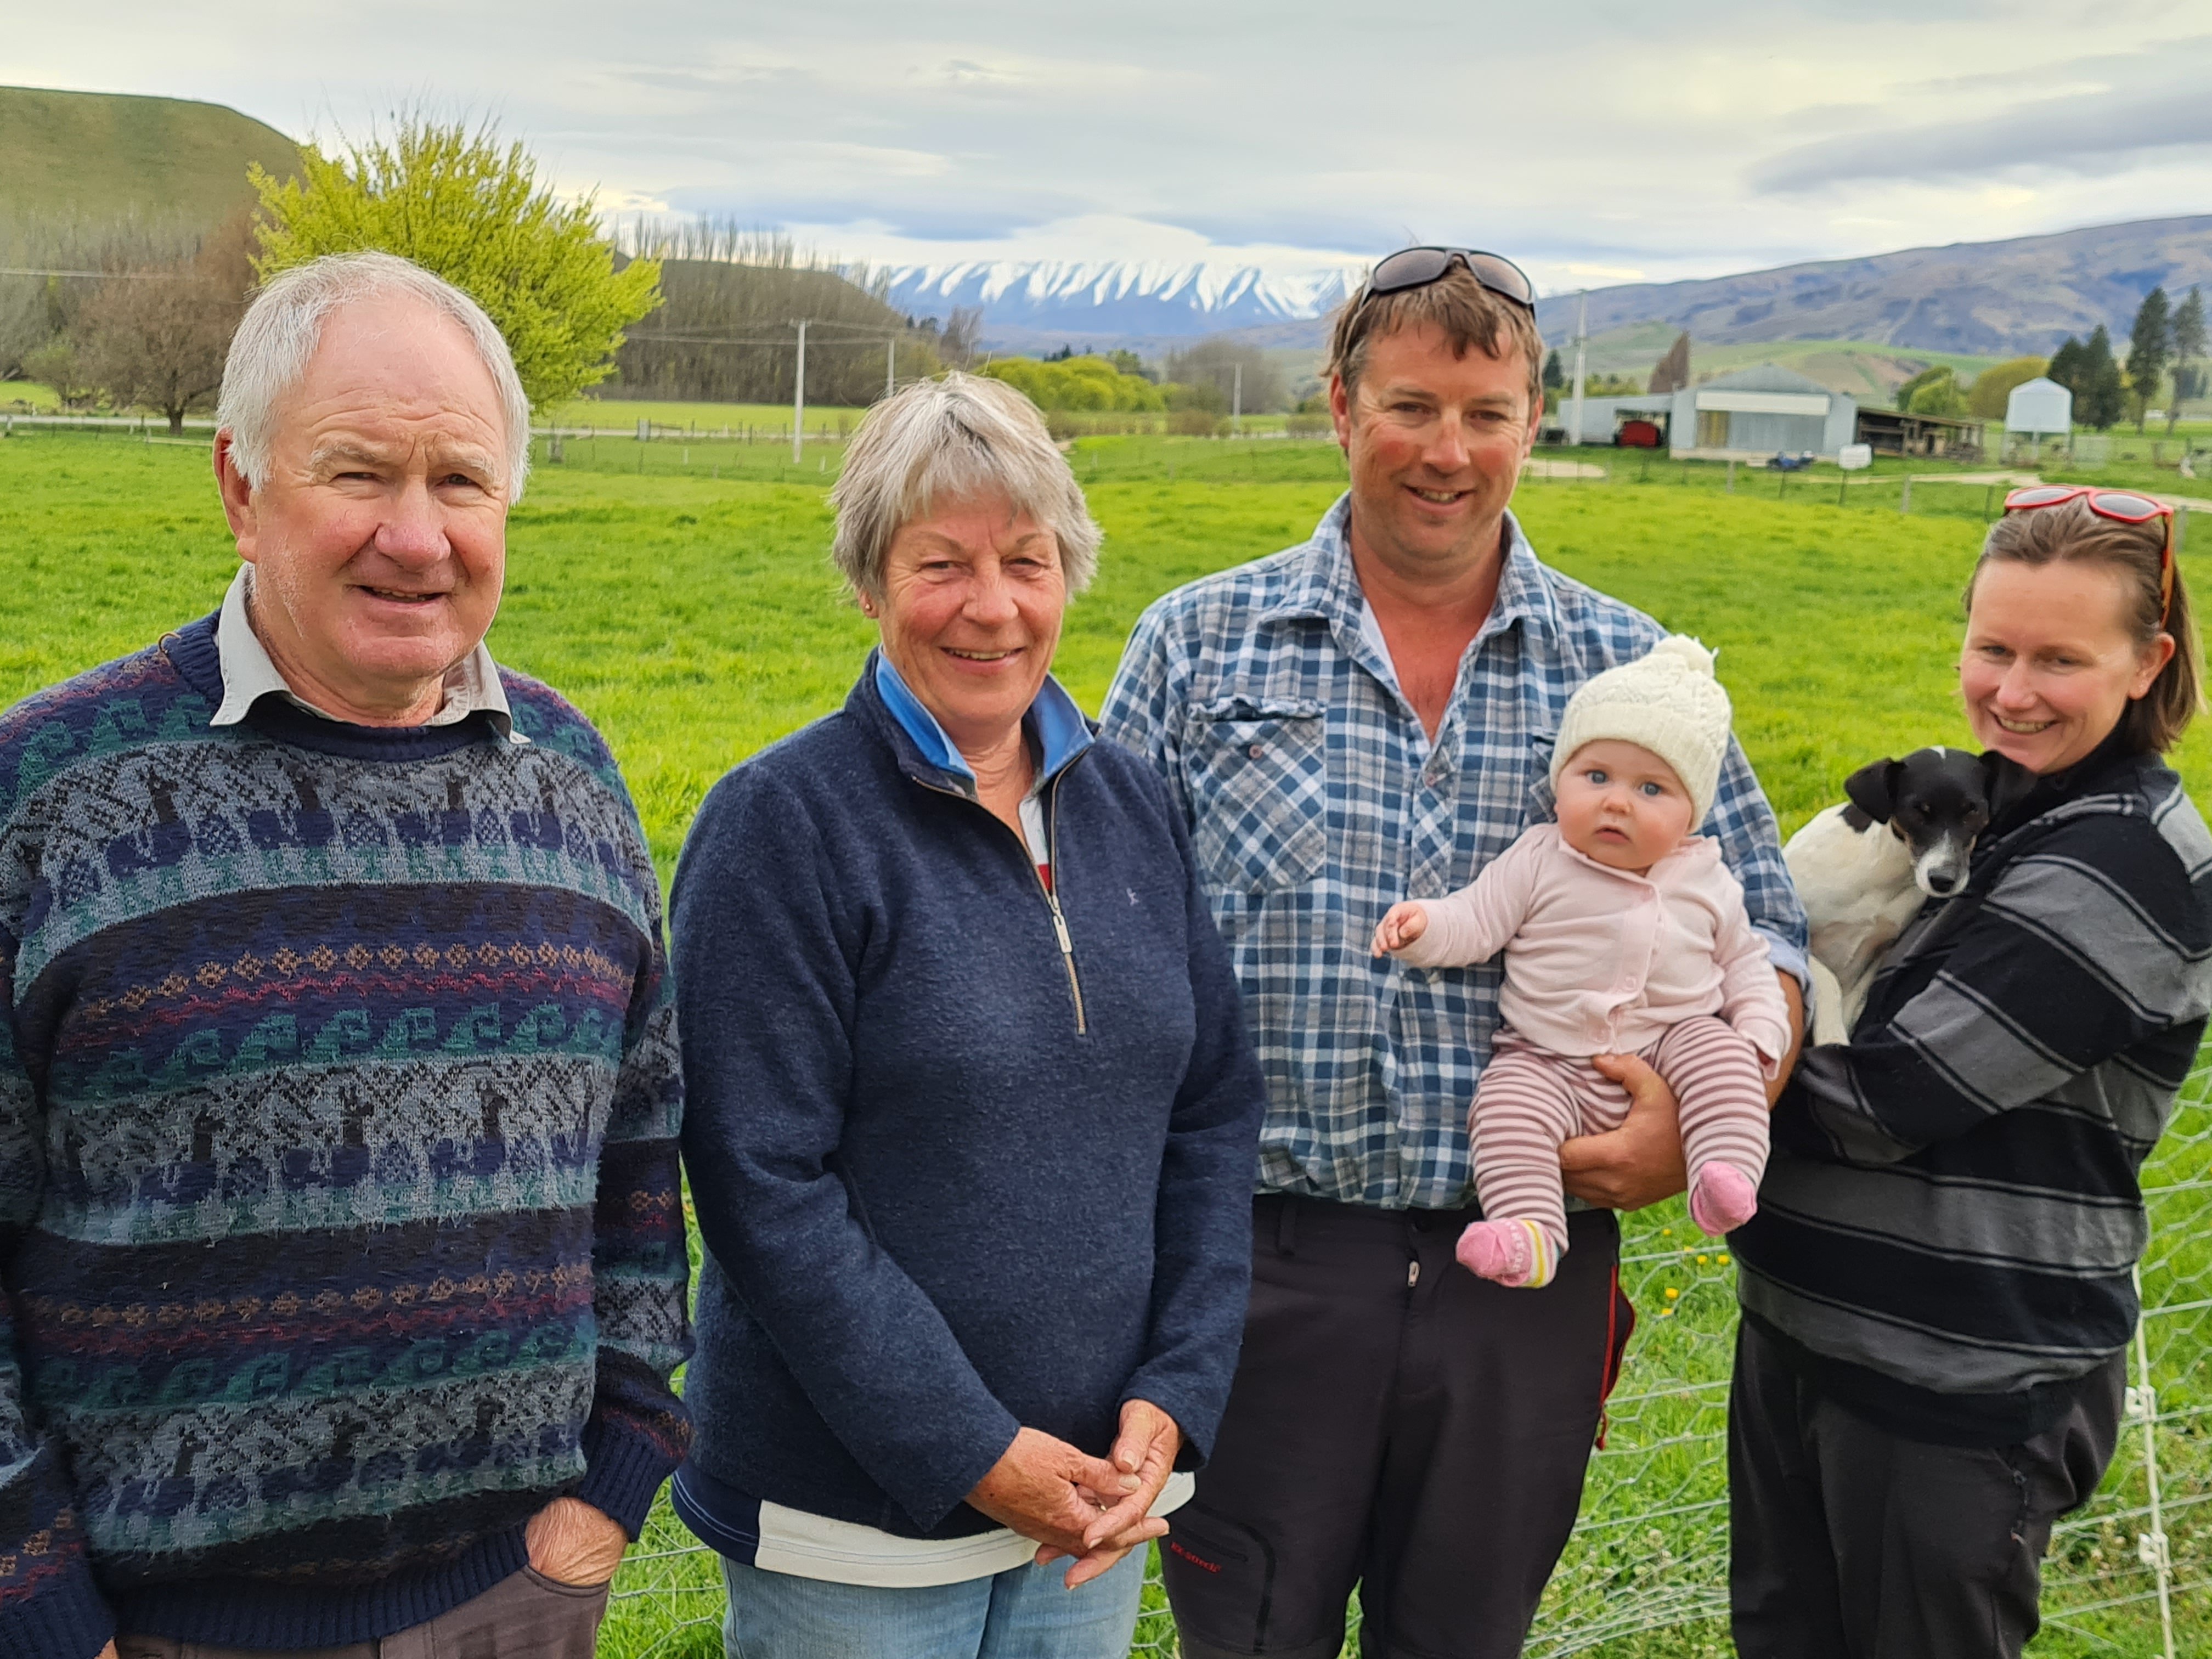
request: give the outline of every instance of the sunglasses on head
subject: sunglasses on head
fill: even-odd
[[[2007,514],[2057,506],[2081,499],[2094,514],[2118,522],[2140,525],[2161,517],[2166,520],[2160,569],[2161,617],[2170,610],[2173,580],[2173,540],[2174,509],[2169,505],[2135,492],[2089,486],[2038,485],[2013,489],[2004,499],[2003,508]]]
[[[1365,299],[1430,285],[1442,278],[1455,259],[1487,289],[1534,313],[1536,296],[1530,278],[1510,260],[1491,252],[1459,247],[1418,246],[1404,249],[1386,257],[1375,266],[1368,280]]]

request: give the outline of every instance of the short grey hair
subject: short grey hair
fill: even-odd
[[[298,383],[321,341],[325,323],[333,313],[349,305],[397,295],[417,300],[460,325],[497,387],[507,441],[507,501],[520,501],[529,467],[530,408],[507,341],[483,308],[459,288],[410,261],[384,252],[363,252],[323,256],[283,270],[262,287],[233,336],[225,365],[217,410],[217,426],[230,431],[234,462],[250,486],[258,490],[266,483],[271,465],[276,404]]]
[[[1102,531],[1089,515],[1081,489],[1034,404],[1015,387],[996,380],[956,372],[908,386],[868,410],[848,450],[843,469],[830,495],[837,514],[832,544],[832,561],[855,592],[880,598],[886,552],[899,530],[945,501],[980,495],[1001,496],[1054,533],[1068,593],[1080,592],[1095,574]]]

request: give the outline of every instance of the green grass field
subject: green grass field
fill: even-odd
[[[490,641],[500,657],[562,688],[606,731],[629,775],[665,876],[704,790],[731,764],[842,701],[872,630],[840,597],[825,563],[834,446],[796,471],[766,449],[734,444],[682,465],[680,444],[601,441],[610,458],[542,465],[512,520],[508,594]],[[1838,477],[1741,474],[1733,496],[1720,470],[1613,457],[1604,480],[1523,483],[1516,507],[1551,562],[1717,647],[1743,740],[1787,828],[1836,797],[1844,774],[1871,756],[1966,737],[1952,691],[1959,591],[1982,532],[1983,488],[1922,484],[1900,517],[1892,482],[1838,491]],[[1595,1651],[1613,1659],[1694,1659],[1729,1650],[1715,1613],[1725,1564],[1719,1449],[1732,1304],[1729,1261],[1689,1231],[1676,1203],[1630,1218],[1625,1279],[1644,1314],[1575,1541],[1555,1583],[1532,1652]],[[234,565],[200,449],[21,429],[0,445],[0,697],[9,699],[143,643],[216,605]],[[1098,583],[1071,611],[1058,669],[1079,701],[1095,710],[1136,612],[1169,586],[1301,539],[1341,488],[1342,460],[1328,445],[1093,439],[1071,456],[1107,537]],[[2197,1591],[2180,1602],[2181,1652],[2212,1650],[2212,1531],[2196,1523],[2212,1483],[2212,1395],[2200,1364],[2212,1334],[2212,1123],[2202,1077],[2154,1170],[2160,1231],[2146,1269],[2154,1370],[2172,1425],[2160,1435],[2176,1556]],[[2053,1625],[2033,1651],[2065,1659],[2156,1652],[2154,1618],[2138,1602],[2098,1607],[2150,1583],[2134,1559],[2141,1437],[2130,1431],[2100,1507],[2063,1535],[2051,1566]],[[602,1650],[614,1659],[704,1659],[719,1653],[713,1568],[662,1509],[623,1575]],[[2200,801],[2212,800],[2212,736],[2192,735],[2177,758]],[[1170,1626],[1157,1614],[1139,1628],[1143,1651],[1172,1652]],[[2194,580],[2212,582],[2210,533],[2187,563]]]

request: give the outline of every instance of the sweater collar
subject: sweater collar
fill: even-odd
[[[2041,775],[1991,830],[1992,841],[2070,801],[2113,786],[2122,775],[2160,763],[2158,757],[2133,750],[2124,739],[2118,726],[2090,753],[2065,770]]]
[[[879,649],[872,650],[848,707],[872,716],[880,711],[881,721],[873,720],[899,753],[903,769],[939,787],[949,787],[973,799],[977,794],[974,774],[953,742]],[[1094,744],[1092,728],[1069,693],[1048,674],[1022,722],[1042,759],[1032,791],[1042,788]]]
[[[392,727],[356,726],[308,712],[289,697],[264,696],[257,700],[246,720],[235,727],[210,729],[244,731],[313,751],[379,763],[410,763],[453,754],[481,740],[490,728],[479,708],[474,716],[449,725]],[[213,709],[220,708],[226,692],[218,639],[219,613],[212,613],[162,636],[157,647],[179,676]]]
[[[228,591],[216,623],[216,644],[223,690],[222,702],[208,724],[214,726],[240,724],[262,697],[280,696],[305,712],[337,724],[350,724],[299,696],[283,677],[252,628],[248,611],[252,590],[253,566],[242,563]],[[483,713],[495,731],[513,743],[526,744],[530,739],[515,731],[512,714],[499,673],[487,647],[482,641],[445,676],[441,708],[422,726],[455,725],[474,713]]]

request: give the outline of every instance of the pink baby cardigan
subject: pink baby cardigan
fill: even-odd
[[[1545,1049],[1570,1057],[1643,1051],[1684,1018],[1717,1014],[1756,1047],[1771,1079],[1790,1044],[1789,1012],[1764,940],[1749,927],[1740,883],[1723,864],[1717,841],[1691,836],[1642,876],[1601,865],[1566,845],[1555,822],[1533,826],[1481,871],[1473,884],[1443,898],[1423,901],[1429,923],[1422,938],[1391,954],[1418,968],[1471,964],[1506,951],[1499,1016],[1516,1034]]]

